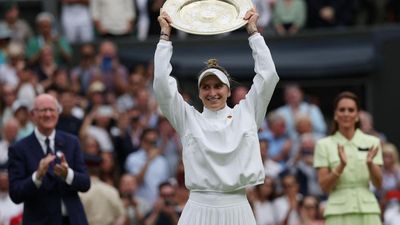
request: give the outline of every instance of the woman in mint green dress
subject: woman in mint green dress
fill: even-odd
[[[375,187],[379,189],[382,184],[382,174],[381,170],[382,160],[382,152],[379,139],[373,136],[368,135],[359,130],[359,119],[358,114],[360,110],[360,106],[357,96],[350,92],[342,92],[336,98],[334,104],[334,118],[333,131],[331,135],[318,141],[315,151],[314,165],[318,170],[318,175],[319,183],[323,191],[329,194],[328,200],[324,215],[325,216],[327,225],[381,225],[380,210],[377,200],[369,188],[370,180]]]

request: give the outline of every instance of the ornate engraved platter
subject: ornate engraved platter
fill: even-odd
[[[253,7],[251,0],[168,0],[164,3],[163,8],[170,16],[172,20],[172,26],[177,29],[184,31],[188,33],[203,35],[213,35],[228,32],[237,29],[247,23],[243,18],[246,12]]]

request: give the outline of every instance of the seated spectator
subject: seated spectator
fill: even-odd
[[[252,1],[259,14],[259,18],[257,22],[257,28],[260,33],[266,32],[265,31],[270,24],[272,16],[272,11],[273,7],[275,4],[276,0],[254,0]]]
[[[89,87],[92,82],[93,82],[93,78],[96,73],[95,52],[95,47],[91,44],[87,43],[80,46],[80,57],[79,64],[71,70],[71,80],[74,91],[82,96],[87,96]]]
[[[306,19],[306,8],[305,4],[303,0],[276,0],[273,12],[273,22],[276,32],[280,35],[284,35],[293,34],[297,33],[304,27]]]
[[[91,184],[90,190],[84,193],[79,193],[79,196],[82,202],[86,215],[89,225],[123,225],[125,222],[125,211],[122,200],[120,199],[118,191],[116,188],[100,180],[99,176],[100,174],[100,167],[102,160],[100,156],[85,154],[85,162],[88,168]]]
[[[177,204],[175,199],[176,197],[176,190],[175,186],[168,182],[164,182],[159,185],[159,196],[155,204],[153,209],[146,217],[144,221],[144,225],[176,225],[180,216],[180,212],[176,211]]]
[[[294,225],[300,223],[300,216],[298,211],[297,211],[299,203],[303,197],[299,192],[299,185],[296,179],[293,175],[287,174],[282,179],[282,184],[284,195],[274,200],[274,216],[277,220],[279,225]]]
[[[132,0],[115,0],[111,1],[105,0],[91,0],[90,7],[91,12],[94,22],[96,30],[98,34],[104,37],[110,37],[115,36],[128,35],[132,32],[134,28],[135,12],[135,8]]]
[[[400,163],[398,154],[398,150],[394,144],[388,143],[384,143],[382,146],[383,157],[382,180],[382,188],[378,192],[382,204],[385,205],[386,203],[388,193],[395,190],[400,190]]]
[[[144,216],[150,212],[152,208],[150,204],[145,200],[135,195],[137,190],[138,186],[135,176],[130,174],[126,173],[121,175],[119,185],[119,189],[120,195],[124,204],[125,209],[127,213],[127,218],[130,225],[139,225],[143,224]]]
[[[357,0],[306,0],[307,6],[307,27],[312,28],[336,27],[341,26],[348,26],[353,24],[354,18],[354,13]]]
[[[112,153],[114,150],[114,148],[111,136],[109,130],[112,118],[114,117],[114,111],[112,107],[108,105],[101,105],[86,115],[80,130],[79,135],[81,139],[85,139],[86,136],[91,136],[95,138],[99,144],[102,152],[107,152]]]
[[[126,169],[124,167],[127,156],[131,153],[137,151],[140,147],[140,137],[145,126],[140,122],[140,114],[141,114],[140,110],[134,107],[127,112],[121,113],[117,121],[119,130],[119,134],[114,137],[115,146],[116,154],[118,158],[118,163],[120,166],[120,170],[123,171]]]
[[[7,61],[7,51],[11,36],[11,33],[9,29],[4,25],[3,25],[1,26],[0,27],[0,65],[2,65],[6,63]]]
[[[81,127],[83,121],[74,115],[73,112],[74,107],[76,107],[77,99],[75,93],[70,90],[66,89],[66,90],[62,91],[59,96],[59,101],[63,109],[59,116],[59,119],[56,128],[58,129],[77,136],[79,135],[79,131]]]
[[[270,177],[266,177],[264,183],[259,185],[255,186],[254,190],[255,198],[253,202],[252,202],[254,214],[255,214],[256,222],[259,225],[273,225],[277,224],[277,218],[274,217],[275,213],[274,214],[275,208],[274,210],[273,202],[276,197],[276,192],[274,180]]]
[[[268,176],[274,178],[274,179],[278,177],[279,174],[282,170],[282,166],[277,162],[269,158],[269,143],[267,138],[261,137],[259,141],[260,143],[260,152],[266,176]]]
[[[386,140],[386,136],[382,133],[375,130],[374,126],[373,119],[372,115],[369,112],[362,110],[359,113],[360,124],[360,128],[364,133],[378,137],[381,141],[383,144]]]
[[[304,101],[304,96],[302,91],[298,85],[294,84],[289,84],[284,87],[284,98],[285,104],[277,109],[277,113],[283,117],[286,123],[287,134],[292,138],[294,138],[297,136],[297,132],[295,128],[295,120],[297,116],[304,115],[308,116],[311,120],[312,126],[312,132],[318,135],[324,136],[326,132],[326,124],[323,116],[318,106]]]
[[[323,225],[325,224],[323,219],[321,219],[321,215],[319,213],[319,204],[317,198],[311,195],[307,196],[305,196],[300,202],[298,207],[298,211],[299,213],[301,222],[295,225]]]
[[[290,152],[292,146],[292,142],[289,137],[286,133],[286,123],[283,117],[274,111],[267,114],[267,120],[269,131],[263,131],[259,136],[260,139],[268,139],[268,157],[273,160],[280,163],[283,167],[286,163],[289,158]]]
[[[175,130],[170,123],[165,117],[161,117],[158,122],[158,126],[160,137],[160,141],[159,146],[161,153],[166,159],[168,163],[169,167],[169,171],[172,176],[173,173],[174,175],[177,170],[179,159],[181,158],[182,152],[182,147],[180,139]]]
[[[22,99],[29,103],[33,103],[35,98],[38,94],[43,93],[43,87],[39,84],[36,73],[31,69],[30,69],[26,67],[17,72],[20,81],[18,90],[17,95],[17,99]]]
[[[29,102],[24,99],[18,99],[13,103],[12,108],[14,115],[20,126],[16,139],[19,140],[29,135],[33,132],[34,128],[34,125],[30,119],[30,117],[31,103]]]
[[[118,49],[116,45],[111,41],[104,41],[100,43],[98,54],[96,58],[96,63],[98,71],[99,72],[101,81],[106,85],[106,90],[119,95],[126,92],[127,84],[127,80],[128,75],[126,67],[120,63],[118,56]],[[111,4],[116,4],[115,2]]]
[[[247,92],[248,94],[249,89],[245,86],[242,85],[237,87],[232,90],[232,94],[230,99],[231,107],[233,107],[237,104],[239,104],[240,100],[245,99]]]
[[[308,195],[312,195],[318,197],[322,197],[323,194],[318,182],[317,172],[313,166],[314,155],[314,151],[316,140],[311,133],[307,133],[300,136],[300,142],[298,148],[298,154],[295,161],[292,165],[288,167],[286,171],[282,172],[283,174],[288,173],[294,175],[299,184],[299,191],[303,196]]]
[[[8,150],[9,146],[13,144],[16,141],[20,126],[18,121],[14,118],[10,118],[12,119],[7,120],[3,126],[2,129],[0,145],[0,165],[5,164],[8,162]]]
[[[38,80],[44,89],[48,88],[52,85],[55,72],[60,68],[56,61],[54,57],[54,53],[52,47],[49,45],[44,45],[40,51],[37,65],[35,67],[35,73],[37,77]]]
[[[91,17],[89,7],[90,0],[62,0],[61,11],[61,22],[66,39],[71,43],[84,43],[93,41],[94,37],[93,23]]]
[[[142,73],[133,71],[129,76],[128,78],[128,82],[127,91],[122,95],[118,97],[117,102],[117,107],[120,112],[124,112],[137,105],[137,98],[138,94],[141,90],[142,89],[146,89],[144,76]]]
[[[23,204],[15,204],[11,199],[9,193],[9,186],[8,173],[6,167],[7,166],[3,164],[1,165],[0,166],[0,199],[0,224],[3,225],[10,225],[11,220],[12,221],[16,219],[13,218],[16,218],[21,217],[23,209]]]
[[[16,88],[12,86],[8,85],[1,85],[2,89],[1,96],[0,95],[1,101],[1,111],[0,113],[1,117],[0,124],[2,127],[4,123],[5,125],[5,122],[14,117],[12,107],[12,105],[16,99]]]
[[[139,150],[128,155],[125,165],[125,169],[131,174],[135,176],[139,185],[137,196],[138,196],[153,204],[155,203],[158,195],[158,187],[161,183],[166,181],[170,177],[168,165],[167,161],[164,156],[161,155],[160,150],[157,145],[159,137],[157,130],[149,128],[143,131],[141,137],[141,147]]]
[[[8,57],[7,62],[1,65],[0,66],[0,83],[4,85],[8,85],[13,87],[15,88],[17,87],[19,83],[19,79],[17,73],[18,71],[23,69],[25,66],[24,54],[22,45],[15,43],[10,43],[8,46]]]
[[[31,28],[27,22],[19,17],[20,13],[19,12],[19,8],[17,2],[13,0],[8,0],[4,5],[4,20],[0,22],[0,26],[6,26],[11,32],[11,40],[12,42],[16,42],[22,45],[24,45],[33,34]]]
[[[28,61],[30,65],[34,65],[38,63],[40,56],[43,47],[47,45],[51,47],[55,60],[58,65],[64,65],[68,63],[72,60],[72,51],[71,47],[64,37],[61,36],[60,37],[55,28],[53,15],[47,12],[43,12],[38,14],[36,18],[36,23],[37,27],[38,35],[29,39],[26,49],[26,54]]]

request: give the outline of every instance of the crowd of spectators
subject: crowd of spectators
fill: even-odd
[[[94,163],[88,157],[88,166],[91,176],[93,189],[81,196],[89,220],[94,224],[118,224],[131,225],[175,224],[188,197],[184,182],[183,164],[181,160],[182,148],[179,138],[170,124],[160,113],[152,89],[153,70],[151,62],[141,65],[123,65],[119,59],[117,45],[112,41],[115,36],[136,36],[138,40],[145,40],[149,35],[158,34],[156,18],[164,0],[62,0],[60,20],[47,12],[38,13],[33,29],[19,13],[18,4],[14,1],[4,3],[4,16],[0,22],[0,164],[0,207],[0,225],[12,224],[20,218],[22,206],[13,204],[8,196],[7,172],[4,167],[8,160],[7,153],[10,145],[31,133],[35,127],[29,118],[34,97],[45,92],[54,95],[63,107],[57,128],[79,137],[85,155],[98,156]],[[326,196],[319,187],[316,172],[312,165],[315,144],[318,139],[328,134],[328,124],[318,105],[311,103],[298,85],[292,84],[285,87],[283,98],[286,104],[268,113],[259,135],[261,152],[266,174],[265,183],[248,190],[248,195],[259,225],[308,224],[323,224],[322,215]],[[253,0],[260,12],[259,31],[275,30],[278,35],[292,34],[308,28],[377,24],[385,22],[398,22],[400,18],[399,0]],[[399,217],[400,187],[400,167],[397,148],[386,139],[384,134],[374,129],[372,115],[364,111],[360,115],[363,132],[380,137],[383,147],[383,188],[375,192],[381,204],[385,224],[395,224]],[[245,97],[248,90],[244,85],[233,89],[231,104],[235,104]],[[82,43],[78,52],[72,53],[71,43]],[[89,43],[96,38],[100,41],[97,47]],[[191,101],[190,96],[185,95],[186,101]],[[60,23],[62,29],[56,28]]]

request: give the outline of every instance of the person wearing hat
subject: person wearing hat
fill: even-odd
[[[276,85],[279,79],[269,50],[262,36],[257,30],[258,14],[254,8],[247,12],[243,19],[247,21],[246,29],[249,35],[249,42],[255,63],[253,84],[245,98],[232,108],[227,105],[227,99],[231,93],[230,79],[228,73],[213,59],[209,60],[207,66],[200,74],[198,80],[199,96],[204,106],[201,113],[187,103],[179,93],[175,79],[169,76],[172,70],[170,62],[172,55],[172,43],[169,39],[171,32],[171,17],[163,10],[158,18],[161,28],[161,36],[155,53],[154,68],[154,81],[153,86],[161,111],[171,123],[180,136],[183,147],[183,161],[185,169],[185,185],[190,191],[190,197],[184,208],[178,224],[183,225],[205,225],[204,221],[209,221],[206,225],[230,225],[234,224],[255,225],[256,222],[245,192],[246,187],[253,186],[264,182],[265,174],[260,154],[260,147],[257,132],[263,122],[267,108]]]

